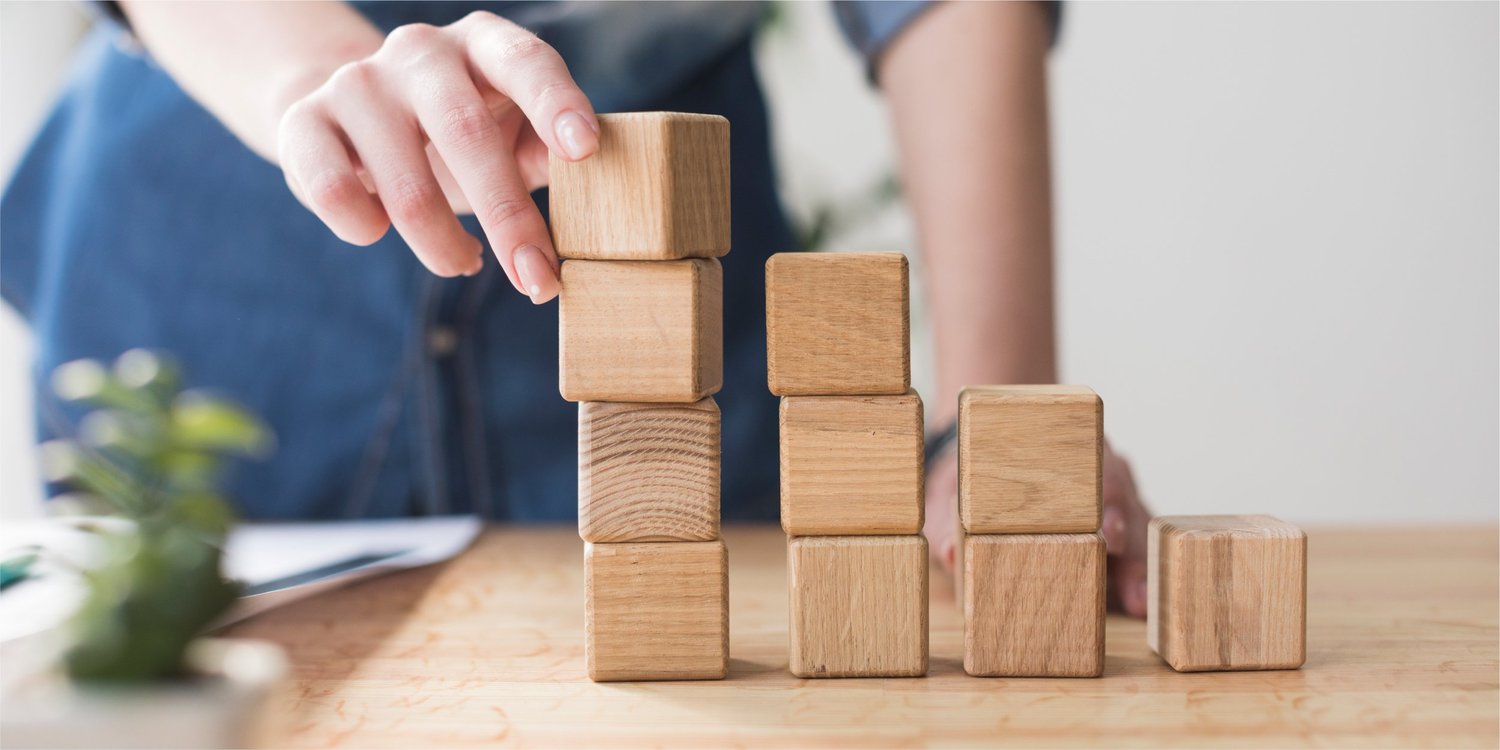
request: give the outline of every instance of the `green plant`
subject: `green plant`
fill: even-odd
[[[270,432],[253,414],[227,401],[202,392],[180,390],[179,368],[169,356],[133,349],[120,356],[112,368],[92,359],[61,364],[53,373],[52,387],[61,400],[94,407],[80,420],[74,439],[50,441],[41,447],[44,477],[77,491],[54,500],[54,506],[67,512],[117,516],[129,522],[94,524],[103,534],[104,561],[84,571],[88,594],[71,622],[73,642],[66,656],[66,669],[74,679],[89,681],[145,681],[179,676],[188,644],[233,603],[239,588],[221,573],[222,547],[233,519],[230,504],[218,488],[227,458],[265,456],[273,446]]]

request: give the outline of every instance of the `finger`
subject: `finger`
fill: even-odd
[[[531,128],[524,128],[518,137],[518,141],[514,150],[516,162],[521,175],[529,191],[535,191],[549,185],[548,147]]]
[[[312,212],[342,240],[357,245],[368,245],[380,240],[391,224],[382,206],[366,189],[358,175],[345,143],[334,124],[319,107],[309,104],[300,104],[290,108],[281,123],[278,140],[278,156],[289,185],[300,202]]]
[[[933,555],[947,572],[953,573],[957,540],[956,523],[953,512],[949,510],[954,504],[956,497],[949,495],[935,495],[929,486],[922,534],[927,538]],[[934,502],[929,499],[937,497],[950,497],[949,503]]]
[[[572,78],[563,59],[553,48],[525,29],[490,13],[475,12],[456,24],[465,35],[469,61],[484,82],[506,96],[520,108],[533,128],[552,152],[571,161],[583,160],[597,151],[599,128],[597,118],[587,97]]]
[[[406,94],[412,102],[419,122],[475,214],[509,280],[520,291],[538,305],[556,297],[560,287],[555,256],[545,222],[532,199],[512,157],[515,132],[508,135],[490,113],[473,82],[465,75],[454,74],[463,70],[460,62],[429,58],[427,70],[416,70],[405,80]]]
[[[1134,555],[1139,557],[1144,555],[1145,525],[1149,523],[1149,515],[1144,509],[1138,497],[1134,478],[1128,461],[1107,447],[1104,458],[1101,527],[1110,555]]]
[[[331,107],[370,176],[387,215],[420,261],[432,272],[440,276],[474,275],[481,269],[483,255],[480,243],[462,228],[446,200],[427,159],[422,132],[410,113],[381,96],[372,79],[374,74],[356,63],[336,74],[351,79],[337,84],[344,92]]]
[[[474,213],[452,173],[433,145],[429,142],[425,149],[429,164],[452,211],[460,216]]]
[[[1112,593],[1111,599],[1117,602],[1121,610],[1132,617],[1144,617],[1146,613],[1147,597],[1146,562],[1142,559],[1131,557],[1111,561],[1110,570],[1110,589]]]
[[[1102,516],[1101,530],[1106,542],[1108,554],[1117,556],[1123,554],[1127,548],[1129,539],[1125,514],[1119,506],[1107,504],[1103,509]]]

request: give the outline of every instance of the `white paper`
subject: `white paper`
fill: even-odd
[[[378,556],[382,559],[324,577],[241,599],[214,627],[230,624],[279,605],[389,571],[417,567],[450,559],[469,547],[482,526],[476,516],[436,517],[327,522],[269,523],[242,523],[233,528],[225,548],[225,575],[253,587],[294,575],[366,556]],[[0,591],[0,643],[8,644],[59,627],[78,605],[84,592],[81,580],[68,566],[86,565],[98,556],[98,536],[75,530],[70,523],[48,520],[7,524],[0,532],[0,555],[36,545],[46,550],[36,568],[37,575]],[[67,565],[46,562],[50,557],[68,561]]]
[[[381,556],[382,559],[315,580],[241,598],[227,615],[215,624],[219,628],[283,604],[385,572],[422,566],[450,559],[469,547],[482,526],[476,516],[446,516],[405,519],[239,525],[226,544],[225,574],[253,588],[281,578],[367,556]]]

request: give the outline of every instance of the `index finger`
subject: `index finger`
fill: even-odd
[[[524,114],[537,134],[553,152],[571,161],[583,160],[597,151],[599,127],[592,105],[573,79],[562,57],[549,45],[530,32],[492,13],[474,12],[460,22],[466,27],[465,46],[469,60],[479,79],[514,102]]]

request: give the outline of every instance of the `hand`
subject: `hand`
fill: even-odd
[[[408,25],[393,30],[374,54],[342,66],[313,91],[292,103],[279,121],[277,157],[294,195],[342,240],[364,246],[380,240],[392,223],[428,270],[441,276],[474,275],[483,265],[482,245],[462,228],[455,214],[474,212],[510,283],[539,305],[558,294],[557,260],[544,221],[528,194],[547,183],[548,151],[575,162],[598,150],[598,124],[590,102],[574,82],[558,53],[531,33],[491,13],[475,12],[448,26]]]
[[[1108,550],[1109,606],[1134,617],[1145,617],[1147,604],[1146,568],[1147,546],[1147,533],[1151,515],[1139,497],[1131,469],[1127,460],[1115,452],[1107,440],[1103,452],[1102,522],[1101,526]]]
[[[1103,455],[1103,497],[1102,530],[1108,550],[1108,599],[1110,607],[1135,617],[1144,617],[1146,609],[1146,534],[1151,516],[1139,498],[1128,462],[1106,442]],[[956,560],[958,475],[956,446],[951,445],[927,465],[925,533],[933,553],[948,572],[953,572]]]

